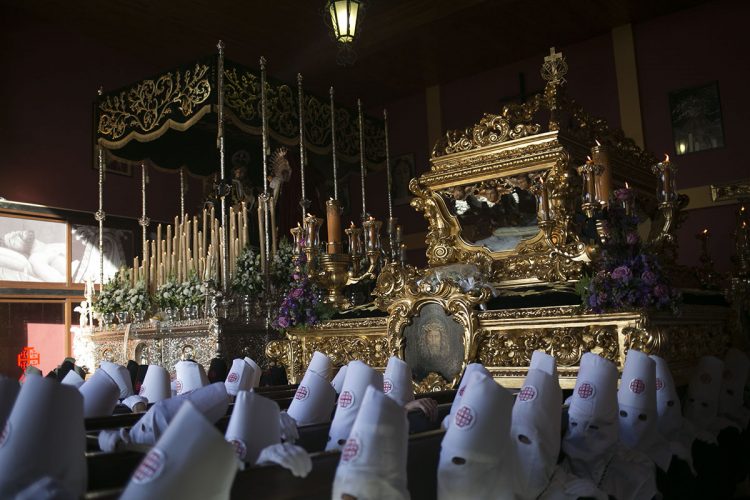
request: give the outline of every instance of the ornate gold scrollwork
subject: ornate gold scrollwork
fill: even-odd
[[[662,343],[667,344],[667,339],[662,338],[664,334],[662,330],[657,328],[647,329],[639,327],[625,327],[623,333],[625,341],[625,350],[633,349],[648,354],[660,355],[662,352]]]
[[[415,393],[423,393],[444,391],[455,387],[455,386],[438,374],[434,372],[430,372],[422,381],[417,382],[413,380],[413,384]]]
[[[145,80],[115,96],[109,96],[99,103],[99,113],[98,134],[110,140],[118,139],[129,130],[134,130],[138,133],[144,134],[160,127],[173,112],[175,103],[184,117],[190,117],[196,106],[205,102],[211,93],[211,85],[207,76],[209,65],[197,64],[191,69],[166,73],[155,80]]]
[[[487,366],[496,367],[516,367],[527,368],[534,350],[540,350],[554,356],[562,367],[577,366],[580,362],[581,356],[586,352],[594,352],[616,363],[619,363],[617,326],[584,326],[546,327],[526,327],[499,331],[485,330],[478,348],[478,359]]]
[[[487,301],[491,295],[491,290],[487,287],[481,287],[466,293],[457,285],[449,281],[444,281],[435,286],[425,282],[418,283],[412,277],[388,305],[387,331],[390,351],[402,359],[405,359],[405,342],[404,329],[412,322],[412,318],[419,313],[421,308],[428,304],[438,304],[450,318],[461,326],[464,334],[463,341],[463,363],[460,371],[452,380],[448,381],[448,386],[455,386],[458,382],[465,366],[476,358],[479,329],[476,306]]]

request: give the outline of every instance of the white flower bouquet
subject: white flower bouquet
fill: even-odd
[[[183,282],[180,286],[180,305],[183,307],[197,305],[201,305],[205,299],[205,289],[195,273],[191,273],[187,281]]]
[[[159,308],[162,310],[181,307],[181,301],[182,297],[181,292],[181,286],[179,285],[174,277],[170,277],[167,281],[158,287],[155,294],[154,299]]]
[[[242,295],[250,295],[256,297],[262,294],[264,290],[264,284],[263,275],[261,271],[261,263],[260,256],[254,252],[252,248],[246,247],[237,260],[235,271],[231,284],[232,290],[236,293]]]
[[[129,288],[127,296],[127,310],[132,313],[149,311],[150,305],[150,298],[145,283],[142,281],[138,281],[135,287]]]

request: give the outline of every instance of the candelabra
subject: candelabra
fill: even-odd
[[[664,161],[658,163],[652,167],[652,172],[657,175],[657,199],[659,203],[658,207],[662,217],[662,226],[659,234],[656,239],[657,242],[671,246],[675,245],[675,239],[673,233],[676,228],[677,215],[680,209],[680,205],[676,189],[676,177],[677,169],[670,160],[668,155],[665,155]]]
[[[609,238],[609,229],[604,212],[604,208],[608,206],[610,184],[608,179],[606,183],[602,182],[603,174],[608,171],[605,165],[597,163],[589,157],[584,165],[577,168],[578,172],[582,179],[583,185],[583,191],[581,209],[586,216],[593,221],[599,241],[605,244]],[[602,147],[597,142],[597,146],[591,151],[601,151]],[[594,248],[589,253],[593,255]]]
[[[318,234],[323,220],[311,214],[304,217],[303,225],[292,228],[291,232],[294,242],[294,255],[300,257],[304,254],[306,262],[306,271],[308,278],[319,284],[325,291],[324,302],[333,305],[336,309],[343,310],[352,306],[351,302],[343,294],[344,287],[356,284],[362,281],[375,278],[378,267],[383,262],[383,251],[380,235],[382,222],[371,217],[364,221],[361,228],[355,226],[353,222],[345,231],[348,238],[348,252],[344,252],[342,242],[336,240],[341,231],[331,231],[334,227],[338,228],[337,221],[340,208],[339,200],[329,200],[327,204],[328,210],[329,241],[322,245]],[[361,265],[366,257],[366,269]]]
[[[708,247],[709,239],[709,231],[707,228],[700,231],[695,238],[701,241],[701,253],[699,259],[700,265],[697,271],[698,280],[703,288],[716,288],[716,283],[717,275],[714,268],[714,263],[709,253]]]

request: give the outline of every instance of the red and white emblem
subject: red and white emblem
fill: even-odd
[[[309,389],[305,386],[300,385],[302,386],[299,386],[295,394],[295,399],[300,400],[306,400],[309,395]]]
[[[345,409],[351,406],[355,402],[355,398],[353,393],[349,391],[343,391],[339,397],[339,401],[338,402],[340,407]]]
[[[132,481],[137,484],[142,484],[147,483],[158,477],[163,470],[166,460],[165,453],[158,448],[152,448],[138,466],[132,477]]]
[[[710,374],[703,372],[705,373],[701,373],[700,378],[701,383],[705,384],[709,384],[712,382],[712,378]]]
[[[584,382],[578,387],[577,392],[578,396],[583,399],[587,399],[594,396],[596,391],[595,386],[588,382]]]
[[[462,397],[465,391],[466,387],[465,385],[461,387],[460,388],[458,394],[461,398]]]
[[[342,453],[342,461],[347,462],[356,459],[359,454],[360,450],[360,443],[358,439],[354,438],[349,438],[343,448]]]
[[[640,379],[636,378],[632,379],[629,385],[629,389],[634,393],[636,394],[640,394],[644,392],[646,387],[646,385],[644,381]]]
[[[385,394],[389,394],[393,389],[393,384],[391,380],[389,379],[384,379],[383,384],[383,390]]]
[[[535,399],[537,395],[537,389],[533,386],[527,385],[522,388],[518,395],[518,400],[524,402],[531,401]]]
[[[455,421],[456,426],[461,429],[467,429],[473,426],[475,422],[476,418],[476,413],[471,407],[464,405],[456,412]]]
[[[657,377],[655,381],[655,386],[657,391],[662,390],[664,386],[662,379]]]
[[[7,420],[5,425],[3,429],[0,433],[0,448],[4,446],[4,445],[7,441],[10,435],[11,431],[11,425],[9,420]]]
[[[177,394],[181,394],[182,393],[183,385],[181,381],[182,380],[176,379],[175,382],[175,389]]]
[[[227,382],[230,383],[234,383],[238,381],[239,377],[237,373],[233,372],[231,372],[228,376],[227,378]]]
[[[230,442],[234,448],[235,453],[240,460],[244,460],[246,456],[247,450],[245,443],[241,440],[234,439],[230,441]]]

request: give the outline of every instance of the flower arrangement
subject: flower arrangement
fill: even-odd
[[[264,287],[264,283],[263,274],[261,270],[261,264],[260,255],[255,252],[252,248],[248,246],[243,251],[237,259],[236,269],[231,283],[231,287],[234,292],[243,295],[258,296],[263,293]]]
[[[92,306],[93,311],[101,315],[110,313],[114,313],[127,310],[127,297],[129,290],[129,270],[123,267],[114,274],[101,288],[99,294],[95,295]]]
[[[143,281],[139,280],[136,285],[128,290],[127,299],[127,311],[132,313],[149,311],[150,305],[150,298],[145,284]]]
[[[609,235],[607,240],[601,247],[599,258],[592,264],[592,272],[578,283],[577,289],[583,300],[584,307],[596,313],[613,310],[653,307],[660,309],[670,308],[676,313],[680,299],[680,294],[670,286],[669,281],[659,261],[657,249],[642,242],[637,231],[639,219],[631,208],[634,197],[631,189],[623,188],[615,191],[615,196],[607,212],[606,221]]]
[[[164,283],[158,287],[154,296],[154,300],[160,309],[163,310],[181,307],[181,286],[177,283],[176,279],[172,276]]]
[[[288,287],[292,280],[295,267],[293,248],[291,243],[284,237],[280,242],[276,253],[273,258],[271,265],[271,279],[273,284],[283,284],[284,290]]]
[[[272,324],[274,328],[283,331],[289,328],[313,326],[323,320],[330,318],[334,314],[334,309],[320,300],[320,292],[316,285],[308,279],[304,271],[294,271],[292,275],[292,279],[277,311],[277,315]],[[301,259],[300,266],[304,265],[304,259]]]
[[[183,307],[190,306],[201,305],[205,299],[205,290],[203,285],[195,272],[191,272],[187,280],[180,285],[180,296],[179,305]]]

